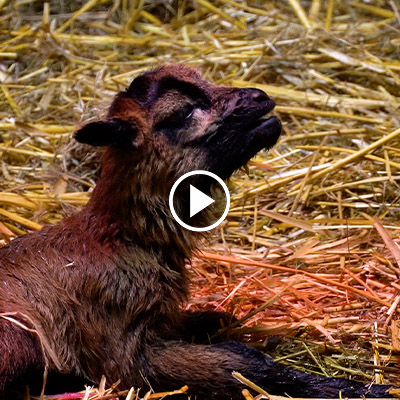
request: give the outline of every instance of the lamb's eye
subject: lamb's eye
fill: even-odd
[[[195,107],[191,105],[189,106],[184,110],[183,115],[185,119],[187,119],[191,118],[194,112],[195,108]]]
[[[195,108],[193,105],[188,104],[179,110],[176,111],[171,114],[159,122],[157,124],[157,129],[174,129],[183,127],[190,119],[193,115]]]

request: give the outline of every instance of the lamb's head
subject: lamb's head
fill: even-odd
[[[247,89],[234,88],[211,84],[202,78],[198,70],[183,65],[167,65],[139,76],[133,81],[127,90],[118,94],[111,106],[107,116],[103,121],[91,122],[76,132],[75,136],[78,141],[97,146],[109,146],[117,150],[120,156],[129,154],[133,164],[138,159],[148,158],[148,166],[154,166],[151,160],[156,157],[157,168],[152,174],[159,173],[171,178],[171,182],[186,172],[201,169],[211,171],[226,180],[237,169],[244,165],[261,149],[272,147],[278,139],[281,129],[280,121],[276,117],[262,118],[272,110],[275,104],[263,91],[251,88]],[[142,162],[144,169],[147,164]],[[163,167],[169,171],[162,171]]]

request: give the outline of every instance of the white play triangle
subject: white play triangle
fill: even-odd
[[[210,197],[205,194],[192,185],[190,185],[190,218],[192,217],[207,207],[215,201]]]

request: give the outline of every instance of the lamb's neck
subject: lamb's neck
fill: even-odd
[[[92,194],[90,201],[81,214],[82,221],[86,230],[98,241],[111,248],[137,246],[150,248],[156,251],[167,251],[176,262],[186,260],[196,245],[196,238],[193,233],[181,227],[173,218],[169,210],[168,201],[168,189],[162,187],[162,183],[152,181],[151,176],[137,178],[132,174],[128,177],[125,171],[109,171],[105,170]]]

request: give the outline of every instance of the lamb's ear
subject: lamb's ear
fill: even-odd
[[[94,146],[108,146],[128,148],[137,147],[136,139],[137,139],[137,128],[129,122],[115,117],[114,119],[90,122],[74,132],[74,137],[78,142],[88,144]]]

